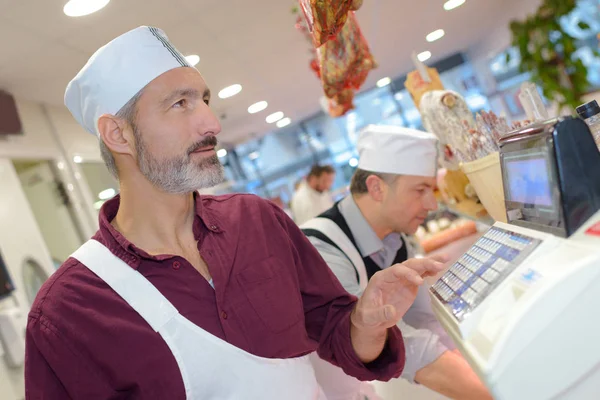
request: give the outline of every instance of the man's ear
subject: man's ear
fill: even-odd
[[[101,138],[107,147],[114,153],[134,155],[134,142],[132,130],[126,122],[120,118],[109,114],[103,114],[98,121],[98,129]]]
[[[367,190],[372,199],[378,202],[383,201],[384,196],[387,189],[386,184],[381,178],[375,175],[371,175],[367,177],[366,182]]]

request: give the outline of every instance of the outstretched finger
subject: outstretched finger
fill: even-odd
[[[423,279],[419,273],[413,269],[403,264],[397,264],[382,272],[387,272],[384,276],[386,282],[391,283],[395,283],[403,280],[415,285],[420,285],[423,283]]]
[[[432,259],[438,262],[444,263],[444,264],[449,262],[450,261],[450,257],[446,254],[436,254],[438,255],[434,255],[426,257],[427,258]]]
[[[403,263],[406,267],[414,270],[422,276],[426,275],[430,273],[436,274],[441,271],[445,268],[445,264],[436,260],[432,258],[413,258],[415,259],[410,259]]]

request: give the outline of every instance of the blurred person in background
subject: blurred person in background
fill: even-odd
[[[311,169],[306,179],[302,181],[294,194],[291,203],[291,209],[295,222],[300,225],[323,212],[333,206],[334,203],[330,191],[334,181],[336,172],[334,168],[330,165],[314,165]]]

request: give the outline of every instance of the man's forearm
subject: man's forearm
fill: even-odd
[[[430,389],[456,400],[491,400],[493,398],[485,386],[478,377],[464,358],[457,352],[445,351],[437,360],[418,371],[415,377],[415,381]]]

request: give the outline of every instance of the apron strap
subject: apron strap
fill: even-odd
[[[79,261],[105,282],[120,296],[157,332],[172,318],[179,314],[177,310],[146,278],[115,255],[106,247],[98,241],[90,239],[70,256]]]
[[[327,218],[318,217],[308,221],[299,227],[303,230],[312,230],[319,231],[330,239],[341,250],[354,266],[358,275],[358,282],[360,287],[364,290],[368,283],[368,277],[364,262],[359,252],[353,243],[336,222]]]

